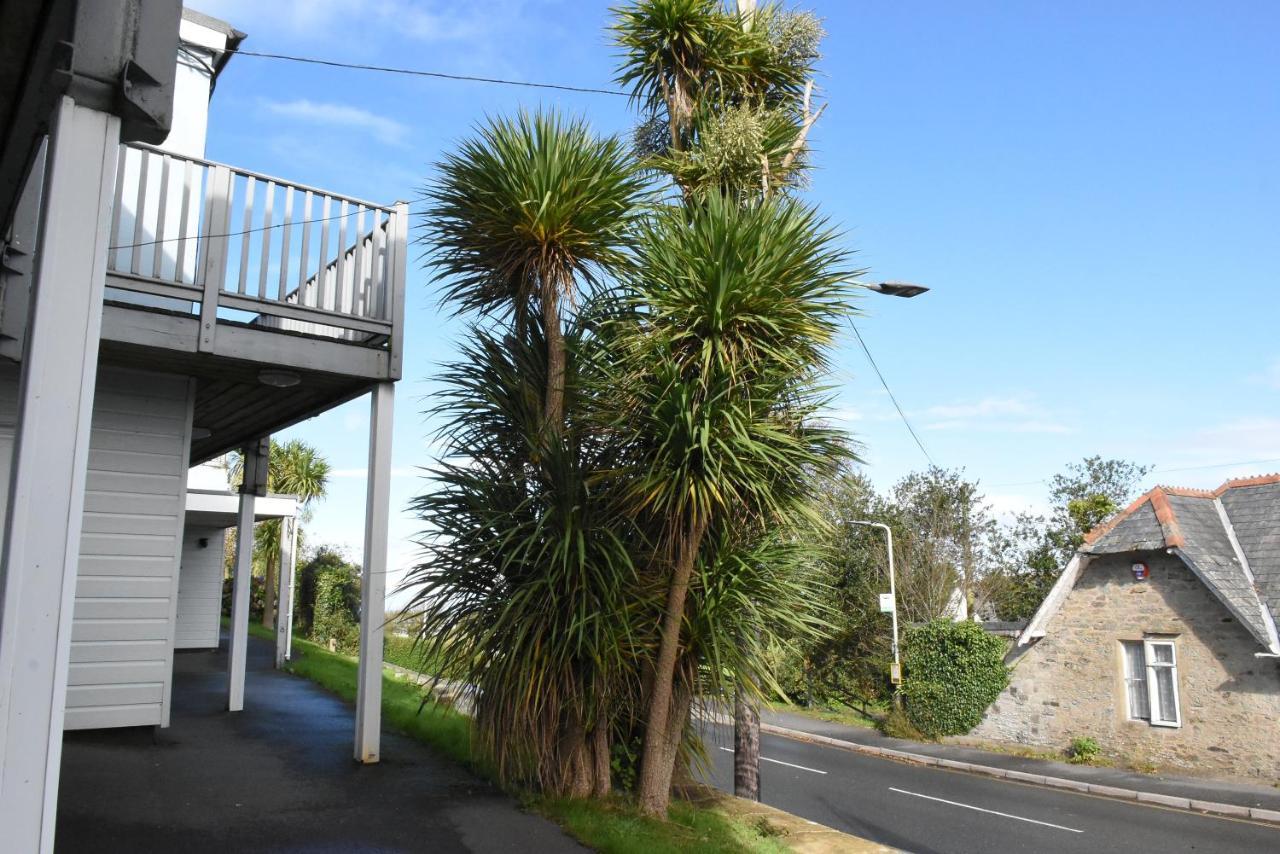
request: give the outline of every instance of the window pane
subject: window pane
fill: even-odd
[[[1160,664],[1173,664],[1173,648],[1171,644],[1152,644],[1151,647],[1154,657],[1154,662]]]
[[[1161,667],[1153,669],[1153,678],[1155,679],[1159,706],[1158,713],[1158,720],[1173,722],[1178,720],[1178,715],[1176,707],[1174,685],[1175,671],[1171,668]]]
[[[1125,641],[1123,645],[1125,653],[1126,677],[1132,679],[1142,679],[1145,675],[1145,665],[1143,645],[1139,642]]]
[[[1125,678],[1128,706],[1128,714],[1131,719],[1142,720],[1150,720],[1149,698],[1146,677],[1146,666],[1143,642],[1123,642],[1125,666]]]

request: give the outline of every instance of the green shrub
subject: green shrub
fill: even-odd
[[[932,738],[966,733],[980,722],[985,711],[1008,683],[1008,669],[1003,662],[1004,644],[1000,638],[986,633],[979,624],[967,621],[956,622],[943,618],[907,630],[904,640],[904,679],[902,690],[906,703],[906,712],[912,723],[923,734]]]
[[[886,736],[914,741],[926,740],[927,738],[917,729],[903,710],[893,705],[884,717],[879,720],[877,728]]]
[[[352,606],[352,592],[358,602],[358,579],[351,566],[332,566],[320,570],[315,577],[315,593],[314,616],[311,629],[312,639],[322,645],[334,640],[340,652],[354,652],[358,647],[358,634],[357,612]]]
[[[344,584],[352,620],[358,620],[359,604],[359,567],[349,562],[340,551],[328,546],[320,546],[314,551],[309,559],[299,567],[295,594],[294,627],[298,633],[310,636],[314,627],[318,576],[332,570],[341,570],[349,581]]]
[[[1071,742],[1068,752],[1068,760],[1074,764],[1089,764],[1097,760],[1101,753],[1100,744],[1092,737],[1076,737]]]

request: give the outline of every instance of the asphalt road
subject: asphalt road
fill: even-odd
[[[1186,852],[1251,852],[1280,852],[1280,829],[1249,822],[1206,816],[902,763],[768,735],[762,735],[762,798],[767,804],[854,835],[920,854],[962,852],[1124,852],[1128,854]],[[712,765],[708,781],[726,791],[732,791],[732,729],[717,725],[707,729]]]

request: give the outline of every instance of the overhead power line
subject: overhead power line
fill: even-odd
[[[1188,466],[1170,467],[1155,467],[1148,474],[1160,474],[1190,471],[1208,470],[1249,465],[1259,465],[1280,463],[1280,458],[1270,458]],[[1020,482],[990,484],[989,486],[994,488],[1048,484],[1048,479],[1039,479]]]
[[[236,237],[263,231],[329,221],[345,218],[363,212],[359,207],[344,214],[339,214],[327,217],[278,223],[267,226],[260,226],[229,233],[184,235],[129,244],[109,246],[107,251],[114,251],[151,246],[162,243],[177,242],[183,240],[203,240]]]
[[[850,319],[850,325],[861,348],[875,372],[908,431],[922,453],[932,466],[936,464],[913,427],[903,409],[897,400],[855,324]]]
[[[629,93],[618,90],[538,82],[524,81],[440,72],[424,70],[344,62],[281,54],[238,50],[235,55],[279,60],[347,69],[460,81],[494,84],[594,94],[629,97]]]

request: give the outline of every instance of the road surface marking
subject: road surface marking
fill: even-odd
[[[826,775],[828,772],[800,765],[790,763],[762,756],[759,758],[763,761],[770,762],[781,765],[822,775]],[[733,752],[732,748],[722,746],[718,749],[728,752]]]
[[[913,796],[990,814],[1076,833],[1083,833],[1083,830],[1071,828],[1046,822],[979,807],[940,798],[900,789],[893,787],[889,787],[890,791]]]

